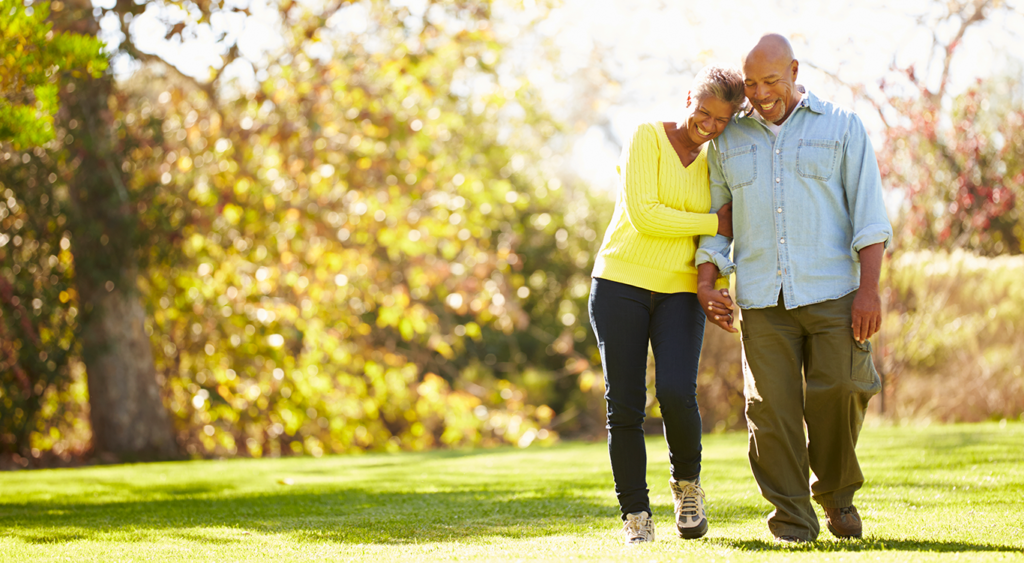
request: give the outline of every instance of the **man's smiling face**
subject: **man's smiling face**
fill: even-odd
[[[796,80],[798,69],[798,61],[767,50],[754,49],[746,58],[743,68],[745,83],[745,94],[752,105],[768,123],[780,123],[788,116],[799,101],[800,96],[796,89]]]

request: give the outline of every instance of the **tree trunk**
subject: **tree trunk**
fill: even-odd
[[[157,385],[151,343],[144,330],[145,310],[134,288],[114,289],[108,292],[104,286],[81,294],[83,302],[90,308],[81,338],[84,360],[86,365],[94,450],[100,456],[113,456],[119,459],[165,459],[177,457],[178,452],[171,425]],[[132,278],[124,274],[122,284]],[[76,255],[76,269],[80,262]]]
[[[94,454],[110,460],[168,459],[179,456],[172,425],[160,394],[150,341],[144,329],[145,310],[137,290],[136,278],[137,270],[133,235],[136,225],[120,164],[127,155],[119,154],[108,100],[114,88],[112,77],[108,74],[98,79],[86,77],[72,81],[62,94],[62,109],[57,119],[75,138],[68,147],[71,172],[67,176],[69,193],[76,209],[70,226],[76,281],[82,312],[80,319],[80,339],[87,376]],[[62,10],[53,14],[55,30],[95,35],[99,29],[90,0],[66,0]]]

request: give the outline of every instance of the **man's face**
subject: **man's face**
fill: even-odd
[[[744,62],[745,93],[749,101],[766,121],[772,123],[779,123],[787,118],[800,99],[795,86],[798,67],[797,61],[779,57],[772,57],[753,52]]]

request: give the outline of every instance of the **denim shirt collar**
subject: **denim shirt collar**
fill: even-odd
[[[802,100],[801,99],[800,107],[806,107],[815,113],[820,114],[824,113],[825,110],[823,104],[820,99],[815,96],[811,91],[807,91],[806,97]]]

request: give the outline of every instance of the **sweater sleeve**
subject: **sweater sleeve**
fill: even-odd
[[[667,238],[702,235],[716,235],[718,228],[718,217],[712,213],[695,213],[678,210],[665,205],[658,199],[659,167],[660,155],[656,127],[662,125],[647,123],[639,127],[623,150],[620,168],[621,182],[621,195],[627,220],[640,233],[651,236]]]

